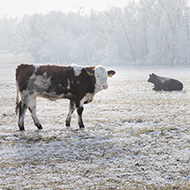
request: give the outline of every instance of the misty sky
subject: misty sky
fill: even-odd
[[[17,17],[21,17],[25,14],[42,13],[46,13],[52,11],[61,11],[63,12],[78,11],[82,6],[83,8],[84,13],[89,13],[91,9],[98,11],[106,10],[110,7],[122,7],[126,6],[129,1],[123,0],[14,0],[0,0],[0,17],[5,16],[3,15],[14,17],[19,16]]]

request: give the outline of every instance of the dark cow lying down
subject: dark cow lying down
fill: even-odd
[[[153,90],[158,91],[164,90],[165,91],[171,91],[176,90],[178,91],[183,89],[183,84],[179,81],[175,79],[163,77],[161,77],[153,73],[149,75],[148,83],[149,82],[154,84],[154,86]]]
[[[82,119],[83,105],[92,101],[96,93],[104,89],[108,89],[107,80],[107,76],[111,76],[115,74],[115,71],[112,70],[108,71],[102,66],[90,67],[84,67],[76,65],[68,66],[62,66],[48,65],[38,66],[26,64],[22,64],[17,67],[16,72],[17,93],[16,106],[16,113],[19,112],[18,125],[20,130],[24,130],[24,118],[27,107],[31,113],[34,123],[38,128],[38,129],[42,129],[42,126],[39,121],[36,114],[36,97],[38,96],[50,99],[51,101],[58,99],[66,98],[70,100],[69,112],[66,119],[66,126],[70,126],[71,116],[76,107],[78,116],[78,123],[80,128],[84,127],[83,121]]]

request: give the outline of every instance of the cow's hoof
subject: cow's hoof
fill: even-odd
[[[79,125],[80,129],[82,129],[86,127],[83,125]]]
[[[39,126],[38,129],[41,130],[44,128],[41,126]]]
[[[22,124],[18,123],[19,130],[21,131],[25,130],[24,125],[25,124]]]
[[[24,127],[19,127],[20,132],[21,131],[24,131],[25,130]]]
[[[44,128],[42,126],[40,123],[39,123],[34,124],[36,125],[39,130]]]
[[[66,127],[70,127],[70,122],[66,122]]]

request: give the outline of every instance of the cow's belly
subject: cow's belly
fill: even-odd
[[[22,99],[27,99],[28,97],[30,98],[35,97],[39,97],[48,99],[52,101],[54,101],[58,99],[68,99],[73,100],[77,97],[71,93],[67,93],[57,94],[56,92],[52,92],[40,91],[40,92],[36,90],[25,90],[21,92]]]
[[[54,92],[50,93],[42,92],[37,95],[43,98],[46,98],[52,101],[54,101],[58,99],[68,99],[72,100],[76,98],[75,97],[74,95],[70,93],[62,94],[57,95],[55,92],[53,93]]]

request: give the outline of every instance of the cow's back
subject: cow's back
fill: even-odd
[[[74,72],[72,68],[73,67],[67,66],[69,67],[62,66],[46,65],[42,66],[40,66],[35,73],[36,76],[41,76],[46,75],[47,78],[51,78],[52,85],[55,87],[57,85],[61,85],[65,87],[68,85],[68,79],[73,79],[74,77]]]
[[[47,65],[41,65],[43,66],[39,66],[36,71],[35,74],[38,75],[44,75],[42,74],[46,73],[48,77],[52,77],[53,76],[58,78],[61,77],[61,79],[64,75],[67,79],[69,76],[73,77],[74,75],[74,73],[72,67],[69,66],[65,67],[67,66],[63,66]]]
[[[182,90],[183,88],[183,84],[179,81],[175,79],[170,79],[164,82],[166,83],[164,84],[165,86],[164,90],[170,91],[177,90]]]

